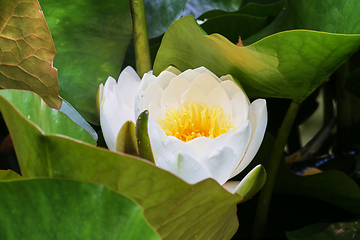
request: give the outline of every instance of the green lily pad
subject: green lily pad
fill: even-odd
[[[235,11],[239,9],[241,4],[241,1],[237,0],[229,0],[225,1],[221,0],[188,0],[185,7],[184,14],[183,16],[191,14],[197,18],[197,17],[205,12],[215,9],[219,9],[227,11]]]
[[[246,15],[236,14],[231,15],[226,15],[212,18],[200,25],[208,34],[217,33],[227,37],[232,43],[237,44],[240,36],[242,40],[249,37],[267,25],[267,17],[255,17]]]
[[[73,138],[79,141],[83,141],[95,145],[95,141],[88,132],[72,121],[69,117],[57,110],[49,108],[39,96],[32,92],[17,90],[0,90],[0,108],[7,125],[9,129],[15,129],[10,133],[12,138],[18,159],[21,163],[25,159],[21,170],[24,177],[35,176],[39,174],[41,175],[45,172],[49,175],[49,162],[45,159],[48,153],[45,147],[39,147],[44,143],[43,134],[56,135],[61,135],[67,138]],[[33,132],[40,133],[34,136]],[[15,117],[20,115],[23,117]]]
[[[303,0],[286,0],[284,7],[276,19],[268,26],[261,31],[250,38],[246,40],[246,44],[254,42],[277,32],[293,29],[306,29],[333,33],[352,34],[356,34],[360,33],[360,27],[358,19],[358,10],[360,6],[360,2],[357,0],[323,0],[319,1]]]
[[[280,3],[269,4],[265,5],[253,3],[247,5],[234,12],[229,12],[222,10],[217,10],[219,9],[209,11],[201,15],[198,19],[202,20],[206,20],[201,26],[208,34],[217,33],[223,35],[233,43],[237,44],[240,36],[242,40],[246,39],[259,31],[269,24],[278,14],[283,7],[284,2],[278,2]]]
[[[79,111],[80,114],[88,121],[94,124],[99,124],[98,116],[96,106],[96,92],[100,83],[104,83],[110,75],[116,79],[119,75],[127,47],[132,36],[132,28],[129,4],[127,0],[114,1],[98,1],[94,0],[86,1],[58,0],[60,1],[44,0],[39,0],[55,43],[57,54],[54,60],[54,66],[58,69],[60,88],[60,95]]]
[[[46,106],[41,98],[33,92],[17,90],[0,90],[0,95],[4,104],[0,107],[1,111],[6,111],[9,116],[11,111],[18,111],[30,122],[40,128],[43,134],[57,134],[65,136],[89,143],[95,145],[96,143],[94,138],[84,129],[74,122],[65,114],[60,111],[61,110],[52,109]],[[21,125],[13,120],[10,124]],[[15,136],[11,135],[14,141],[16,141]]]
[[[266,16],[276,17],[279,13],[283,7],[284,3],[283,1],[280,2],[268,4],[264,4],[250,3],[236,11],[232,12],[229,12],[222,10],[217,9],[206,12],[197,18],[201,20],[210,19],[216,17],[230,15],[238,14],[247,15],[255,17],[268,17]]]
[[[109,240],[114,239],[147,239],[151,240],[160,239],[154,230],[150,227],[142,216],[143,210],[131,200],[100,185],[70,181],[50,179],[30,179],[24,180],[0,182],[0,186],[2,193],[0,205],[0,238],[10,240],[27,239],[31,240],[50,239],[105,239]]]
[[[308,226],[301,229],[290,232],[286,232],[286,235],[289,240],[321,240],[325,239],[329,240],[348,239],[357,239],[358,233],[360,230],[360,225],[359,220],[349,222],[342,222],[330,224],[328,223],[321,223]]]
[[[160,1],[148,0],[144,0],[146,16],[146,20],[148,33],[148,38],[153,38],[162,35],[174,21],[178,19],[182,16],[185,5],[187,1],[185,0],[164,0]]]
[[[47,134],[16,109],[6,98],[6,93],[0,99],[1,111],[8,126],[16,149],[21,170],[24,177],[49,177],[59,179],[67,179],[100,184],[133,200],[144,209],[144,216],[153,228],[158,232],[162,239],[230,239],[239,227],[236,213],[236,204],[242,200],[240,195],[229,193],[213,179],[208,179],[193,185],[188,184],[174,175],[157,167],[148,161],[130,155],[113,152],[58,134]],[[27,92],[10,90],[2,91],[12,93],[26,96]],[[20,97],[16,99],[33,104],[31,98]],[[17,152],[26,148],[22,155]],[[39,106],[34,106],[48,108],[44,105]]]
[[[61,105],[61,99],[59,96],[59,85],[57,75],[57,70],[52,66],[55,53],[55,49],[50,32],[37,0],[2,0],[0,3],[0,14],[1,18],[0,25],[0,87],[7,89],[21,89],[33,91],[40,95],[48,105],[54,108],[59,109]]]
[[[16,173],[10,170],[0,170],[0,181],[16,180],[21,179],[22,179],[22,177]]]
[[[236,78],[243,87],[250,98],[267,97],[288,98],[300,102],[308,96],[349,57],[360,48],[360,35],[353,35],[335,34],[303,30],[297,30],[278,33],[263,39],[249,46],[241,47],[235,45],[221,35],[215,34],[206,36],[202,33],[190,15],[175,22],[165,34],[154,64],[154,74],[158,75],[163,70],[170,65],[173,65],[182,71],[192,68],[204,66],[219,76],[231,74]]]

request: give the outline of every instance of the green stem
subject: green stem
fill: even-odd
[[[286,144],[289,134],[298,111],[300,106],[300,103],[293,101],[290,105],[286,115],[281,126],[274,144],[269,163],[267,169],[267,180],[265,184],[260,193],[259,199],[256,212],[255,217],[252,234],[252,239],[261,239],[265,228],[272,194],[278,170],[282,157],[284,148]]]
[[[331,81],[327,80],[323,83],[322,87],[323,93],[323,103],[324,107],[323,118],[323,126],[327,125],[329,122],[330,121],[333,119],[334,115],[333,98],[331,90],[330,82]]]
[[[145,73],[152,69],[150,57],[150,53],[149,46],[147,31],[146,22],[145,11],[144,0],[130,0],[130,2],[133,24],[133,36],[135,52],[136,66],[137,72],[140,77]]]
[[[336,91],[337,113],[337,152],[343,152],[349,150],[351,147],[351,138],[352,132],[351,127],[352,121],[351,117],[352,115],[351,106],[351,102],[349,94],[342,88],[342,84],[349,73],[349,63],[347,62],[340,66],[339,68],[335,73],[336,87]]]

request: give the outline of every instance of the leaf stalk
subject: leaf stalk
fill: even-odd
[[[141,77],[147,72],[151,70],[152,68],[150,56],[150,52],[148,38],[145,11],[144,0],[130,0],[130,4],[132,16],[133,26],[133,35],[135,54],[136,66],[137,74]]]
[[[252,234],[252,239],[261,239],[263,235],[267,219],[270,204],[273,190],[279,166],[281,161],[284,148],[287,142],[288,137],[294,121],[299,109],[301,104],[297,102],[292,101],[280,128],[276,139],[274,144],[269,163],[268,162],[267,171],[268,177],[266,182],[264,186],[260,192],[260,194],[256,211]]]

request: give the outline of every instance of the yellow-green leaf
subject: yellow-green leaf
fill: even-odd
[[[49,106],[58,109],[61,107],[61,99],[59,96],[59,85],[57,75],[57,70],[52,66],[55,53],[55,47],[50,32],[39,4],[37,0],[1,0],[0,6],[0,87],[8,89],[20,89],[33,91],[40,95]]]

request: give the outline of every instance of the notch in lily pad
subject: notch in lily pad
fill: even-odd
[[[146,159],[154,163],[154,159],[152,151],[149,137],[148,132],[148,123],[149,111],[145,109],[139,116],[136,123],[136,132],[138,147],[139,153],[139,157]]]

